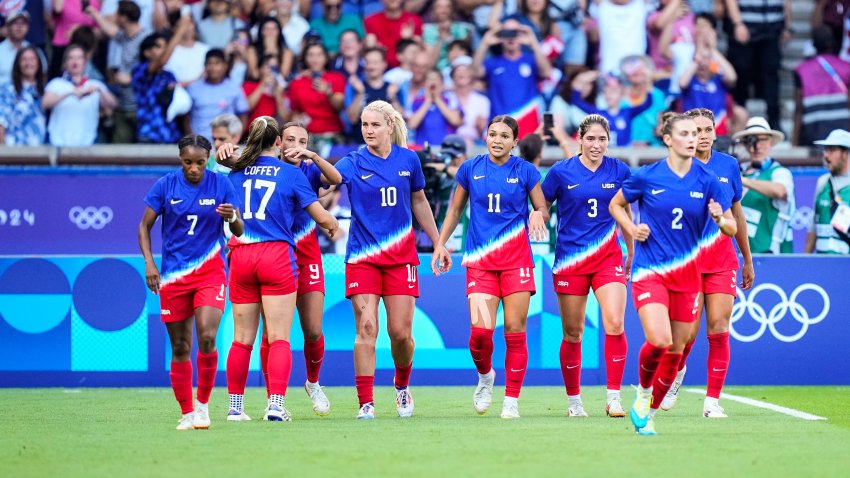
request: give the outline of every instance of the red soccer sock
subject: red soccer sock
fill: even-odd
[[[573,343],[563,339],[560,348],[560,360],[561,370],[567,395],[574,396],[580,394],[580,381],[582,356],[581,341]]]
[[[226,366],[226,374],[228,390],[228,394],[235,394],[244,395],[244,392],[249,370],[251,353],[253,348],[252,345],[244,344],[234,341],[231,345],[228,355]]]
[[[712,398],[718,398],[724,385],[730,359],[730,352],[729,332],[713,334],[708,335],[709,348],[708,359],[707,384],[707,391],[706,396]]]
[[[687,359],[694,345],[695,340],[686,344],[682,354],[682,358],[677,371],[681,371],[686,365]]]
[[[396,364],[395,369],[394,386],[398,389],[404,388],[408,387],[412,370],[412,361],[409,365],[405,366],[400,366]]]
[[[206,354],[198,352],[197,359],[198,378],[197,395],[198,402],[205,404],[209,402],[209,398],[212,390],[214,388],[217,370],[218,360],[218,351],[213,351],[212,353]]]
[[[307,380],[312,383],[318,383],[320,371],[322,365],[324,354],[324,337],[323,335],[314,341],[305,340],[304,345],[304,355],[305,359]]]
[[[291,374],[292,364],[292,355],[289,341],[278,340],[270,343],[268,371],[269,379],[269,390],[271,395],[281,395],[285,396],[289,379]]]
[[[261,368],[267,393],[267,399],[270,395],[268,368],[269,344],[268,337],[265,335],[263,335],[261,340],[260,353],[260,358]]]
[[[652,386],[654,377],[660,361],[667,349],[657,347],[646,341],[639,352],[639,378],[640,386],[646,389]]]
[[[171,362],[170,378],[172,387],[175,397],[181,408],[181,413],[186,414],[194,411],[193,400],[193,389],[192,385],[193,369],[191,361],[179,362]]]
[[[355,383],[360,406],[365,404],[374,402],[373,394],[374,384],[374,376],[355,376]]]
[[[651,405],[651,409],[658,409],[662,402],[664,397],[667,393],[675,380],[677,373],[679,364],[682,358],[682,354],[667,353],[662,356],[660,361],[653,385],[653,401]]]
[[[528,360],[528,354],[526,332],[520,332],[518,333],[505,333],[506,348],[505,367],[506,384],[505,387],[505,397],[519,398],[520,393],[526,371]]]
[[[478,373],[483,374],[489,373],[492,368],[492,356],[494,348],[493,339],[494,330],[476,327],[472,327],[469,343],[470,352]]]
[[[617,335],[606,335],[604,346],[604,355],[606,364],[607,386],[607,390],[620,390],[624,374],[626,357],[628,349],[626,335],[622,333]]]

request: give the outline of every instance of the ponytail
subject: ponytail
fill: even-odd
[[[267,116],[260,116],[253,121],[250,126],[247,142],[240,157],[234,165],[234,170],[241,170],[249,166],[253,165],[260,153],[265,150],[274,146],[280,133],[277,122],[274,118]]]
[[[370,103],[365,107],[363,111],[373,111],[381,114],[385,119],[387,123],[391,128],[390,140],[392,144],[406,148],[407,146],[407,139],[408,133],[406,124],[401,114],[390,104],[382,100],[378,100]]]

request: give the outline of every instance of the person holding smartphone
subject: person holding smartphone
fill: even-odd
[[[292,113],[292,119],[304,125],[311,137],[311,142],[332,139],[343,132],[343,125],[339,114],[344,104],[344,95],[346,80],[343,75],[328,70],[330,58],[325,47],[319,43],[313,43],[305,47],[300,60],[301,75],[290,84],[288,96]]]
[[[245,81],[242,86],[250,108],[249,115],[250,121],[261,116],[269,116],[282,119],[286,113],[286,107],[284,103],[284,97],[287,85],[280,73],[280,65],[277,56],[269,54],[262,58],[260,64],[260,76],[259,81]]]

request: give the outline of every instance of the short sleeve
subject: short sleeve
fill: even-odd
[[[343,183],[350,183],[351,179],[354,174],[353,153],[350,153],[338,161],[334,166],[341,174]]]
[[[771,181],[781,184],[786,188],[786,192],[788,196],[793,196],[794,192],[794,184],[793,177],[791,173],[788,169],[784,167],[780,167],[773,171],[771,177]]]
[[[455,177],[457,181],[465,190],[469,191],[469,171],[471,168],[471,160],[467,160],[459,167]]]
[[[622,184],[622,182],[632,176],[631,170],[628,165],[623,162],[619,160],[616,160],[618,169],[617,175],[618,183]],[[740,183],[740,177],[739,180]]]
[[[311,189],[306,177],[306,176],[299,171],[294,171],[292,175],[292,194],[296,203],[300,209],[304,209],[314,202],[318,200],[316,193]]]
[[[732,195],[731,202],[739,202],[742,200],[743,192],[742,180],[740,172],[737,172],[737,166],[734,170],[734,174],[731,174],[728,179],[730,183],[732,190]]]
[[[321,182],[321,171],[315,163],[311,163],[306,167],[302,169],[304,173],[312,190],[318,193],[318,192],[323,186]]]
[[[643,190],[645,185],[644,175],[640,173],[642,170],[631,176],[624,181],[623,182],[621,188],[623,195],[627,202],[631,203],[641,198],[644,194]]]
[[[523,160],[524,167],[524,181],[527,194],[530,193],[534,188],[541,180],[541,175],[539,171],[531,164]]]
[[[560,168],[553,167],[544,179],[541,186],[546,201],[551,203],[556,201],[560,194],[560,184],[561,182],[558,178]]]
[[[424,189],[425,183],[424,173],[422,167],[421,162],[416,154],[408,150],[410,154],[411,172],[410,181],[411,192],[415,192]]]
[[[159,215],[163,215],[165,200],[166,177],[160,178],[151,188],[145,197],[144,202]]]

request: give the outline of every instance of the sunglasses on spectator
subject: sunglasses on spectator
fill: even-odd
[[[325,9],[330,9],[337,10],[341,8],[341,4],[335,4],[325,3],[324,6]]]

